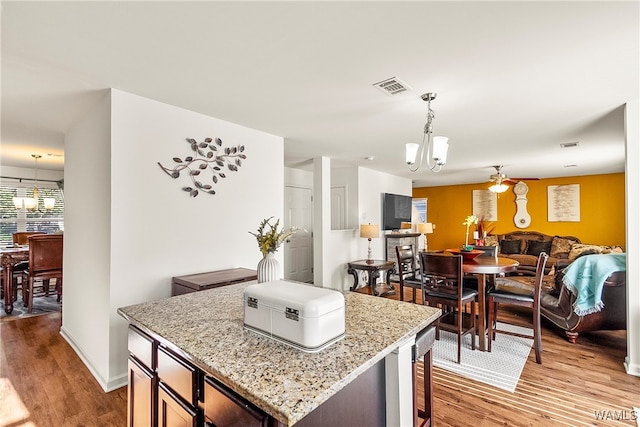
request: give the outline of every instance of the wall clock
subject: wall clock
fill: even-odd
[[[516,199],[515,201],[517,210],[514,216],[514,223],[516,227],[521,228],[528,228],[531,222],[531,217],[527,211],[527,199],[528,187],[525,182],[520,181],[514,185],[514,192],[516,195]]]

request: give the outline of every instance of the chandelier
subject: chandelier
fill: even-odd
[[[439,172],[444,164],[446,164],[448,145],[448,138],[443,136],[438,136],[432,137],[433,129],[432,121],[435,115],[431,107],[431,101],[435,99],[438,94],[430,92],[422,95],[422,100],[427,102],[427,121],[424,127],[423,139],[421,144],[411,143],[406,143],[406,162],[409,168],[413,172],[418,171],[422,165],[423,160],[426,150],[427,160],[427,167],[433,172]],[[419,161],[417,162],[418,151],[419,153]]]
[[[38,184],[38,161],[42,156],[38,154],[30,154],[35,160],[35,177],[34,182],[33,197],[14,197],[13,202],[16,209],[21,209],[23,208],[29,211],[39,211],[39,200],[38,202],[39,191],[37,186]],[[55,198],[48,198],[43,198],[43,202],[45,209],[49,210],[54,208],[55,204]]]

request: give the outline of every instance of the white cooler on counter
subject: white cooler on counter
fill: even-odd
[[[251,330],[306,352],[318,352],[344,337],[345,331],[345,302],[343,294],[339,291],[317,287],[289,281],[277,280],[247,286],[244,292],[244,328]]]

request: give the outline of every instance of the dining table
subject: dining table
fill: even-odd
[[[512,259],[503,257],[483,256],[478,256],[472,259],[463,258],[463,273],[476,275],[478,278],[478,321],[477,325],[478,329],[479,347],[479,351],[487,351],[487,346],[486,333],[487,327],[486,320],[486,276],[489,275],[508,273],[515,271],[519,263]]]
[[[29,260],[29,247],[26,245],[22,246],[9,246],[0,248],[0,264],[2,268],[4,292],[4,309],[6,314],[11,314],[13,310],[13,295],[14,291],[13,286],[13,271],[14,267],[17,263]]]

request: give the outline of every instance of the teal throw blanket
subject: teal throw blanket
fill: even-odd
[[[574,312],[578,315],[585,315],[596,312],[601,310],[604,305],[602,302],[602,292],[605,280],[612,273],[618,271],[626,271],[626,253],[616,253],[614,254],[586,255],[578,258],[567,267],[564,271],[563,281],[566,287],[577,296],[574,306]]]

